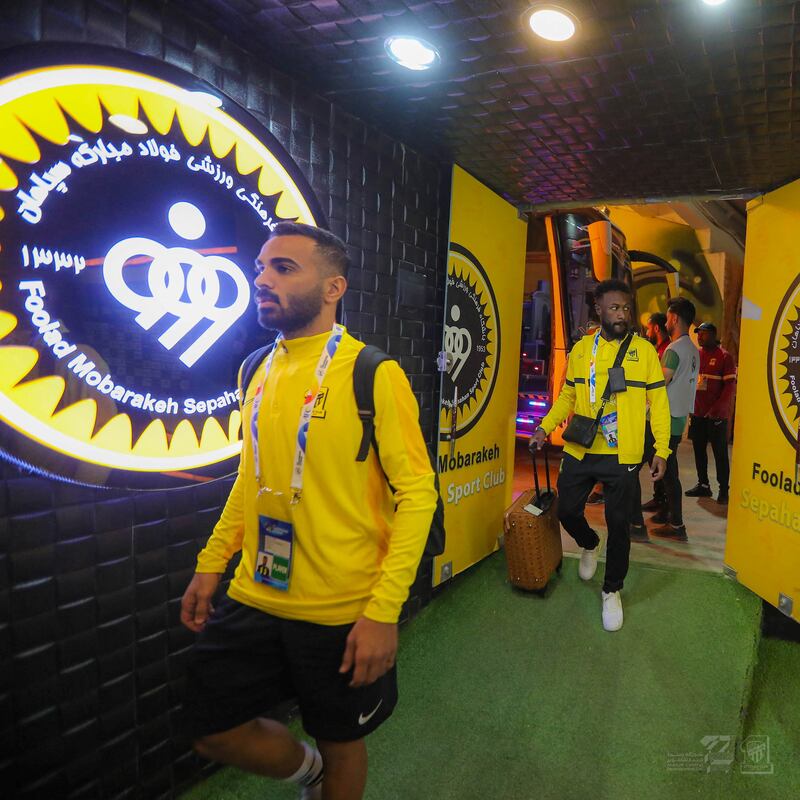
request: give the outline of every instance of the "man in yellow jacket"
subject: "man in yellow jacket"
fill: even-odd
[[[365,737],[389,717],[397,701],[395,661],[398,617],[421,559],[437,498],[432,467],[418,422],[418,407],[405,374],[394,360],[382,363],[375,374],[375,438],[380,447],[380,463],[372,447],[366,462],[356,461],[363,430],[354,398],[353,367],[362,345],[335,322],[337,305],[346,290],[347,254],[343,242],[325,230],[294,223],[280,223],[256,258],[255,298],[261,326],[279,332],[274,347],[243,392],[243,446],[238,475],[220,519],[198,560],[195,574],[182,599],[181,622],[199,635],[187,676],[186,718],[196,751],[210,759],[300,785],[301,798],[338,799],[357,800],[363,796],[367,770]],[[317,749],[296,740],[283,725],[262,716],[290,697],[298,700],[306,731],[316,740]],[[213,610],[211,601],[230,558],[241,550],[241,559],[225,598]]]
[[[597,332],[583,337],[570,351],[564,388],[532,439],[531,446],[541,448],[547,436],[572,413],[594,418],[600,410],[610,368],[627,339],[627,350],[622,361],[625,388],[608,398],[593,444],[588,448],[572,443],[565,443],[558,484],[560,522],[582,549],[579,567],[580,578],[588,581],[595,575],[599,536],[588,525],[584,513],[587,498],[596,482],[603,482],[608,533],[605,574],[602,592],[602,619],[605,630],[613,631],[623,627],[623,614],[620,593],[628,570],[630,547],[629,528],[631,499],[643,454],[648,402],[650,407],[650,423],[655,442],[655,454],[650,472],[655,480],[663,479],[669,454],[670,414],[664,378],[655,348],[647,340],[631,333],[631,295],[626,283],[616,280],[606,280],[597,285],[594,295],[595,308],[602,325]]]

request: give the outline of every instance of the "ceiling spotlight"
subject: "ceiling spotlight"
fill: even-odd
[[[547,40],[559,42],[568,40],[575,34],[577,27],[577,18],[569,12],[557,6],[536,5],[526,13],[529,26],[535,34]]]
[[[441,59],[438,50],[432,45],[424,40],[417,37],[401,35],[387,37],[384,43],[385,49],[390,58],[403,67],[413,70],[425,70],[434,66]]]

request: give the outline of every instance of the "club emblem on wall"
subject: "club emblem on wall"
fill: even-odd
[[[242,444],[236,370],[245,354],[266,342],[251,300],[254,258],[270,230],[283,219],[321,225],[323,216],[305,179],[278,142],[241,108],[189,74],[154,61],[102,48],[81,47],[80,64],[66,48],[34,46],[10,51],[0,66],[0,187],[0,451],[13,460],[57,476],[86,483],[147,488],[179,485],[232,473]]]
[[[772,407],[781,430],[793,449],[797,447],[800,418],[800,274],[788,289],[777,310],[770,337],[767,364],[767,377]]]
[[[496,380],[500,354],[500,331],[498,310],[493,290],[484,270],[473,254],[461,245],[452,243],[448,256],[448,278],[446,296],[444,339],[444,352],[446,356],[446,369],[443,374],[440,428],[442,441],[453,441],[471,430],[480,418],[491,397]]]

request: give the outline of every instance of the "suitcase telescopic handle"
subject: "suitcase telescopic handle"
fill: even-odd
[[[544,459],[546,478],[547,489],[549,494],[552,494],[551,481],[549,467],[549,460],[548,456],[549,452],[549,448],[546,442],[543,449],[544,455]]]
[[[541,501],[541,493],[538,473],[537,452],[536,446],[530,448],[532,459],[534,482],[536,492],[537,502]],[[549,458],[548,456],[549,450],[547,442],[544,442],[542,449],[544,456],[545,473],[546,477],[546,483],[548,494],[552,494],[549,466]]]

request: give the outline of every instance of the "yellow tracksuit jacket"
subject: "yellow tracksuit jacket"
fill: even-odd
[[[243,448],[238,475],[220,519],[197,562],[198,573],[221,573],[234,553],[242,549],[242,558],[227,592],[233,599],[277,616],[328,625],[348,624],[363,615],[380,622],[396,622],[421,558],[437,499],[433,471],[418,421],[419,409],[405,374],[397,362],[384,362],[377,370],[374,384],[376,437],[380,447],[380,464],[372,447],[366,462],[355,462],[363,431],[356,407],[352,381],[355,358],[364,345],[345,333],[323,381],[309,428],[302,499],[290,506],[290,488],[298,425],[304,396],[311,389],[319,356],[330,334],[283,341],[276,353],[264,392],[258,422],[262,484],[274,491],[258,497],[250,430],[253,397],[265,374],[262,364],[247,389],[243,406]],[[258,515],[265,515],[294,524],[294,547],[289,590],[283,591],[253,580],[258,544]],[[389,490],[384,471],[396,493]]]
[[[586,453],[616,455],[622,464],[634,464],[642,462],[648,403],[650,410],[650,422],[656,445],[656,455],[666,459],[670,453],[669,445],[671,420],[663,373],[656,350],[645,338],[634,335],[622,364],[625,371],[626,391],[612,396],[606,406],[604,413],[616,410],[618,414],[618,448],[610,448],[599,428],[593,445],[588,450],[580,445],[565,442],[564,451],[581,461]],[[596,369],[596,401],[593,407],[590,402],[589,383],[589,370],[594,338],[593,334],[582,337],[569,354],[565,383],[557,400],[540,425],[548,435],[572,413],[595,418],[608,380],[608,369],[613,365],[621,344],[620,340],[608,341],[601,336],[599,340]]]

